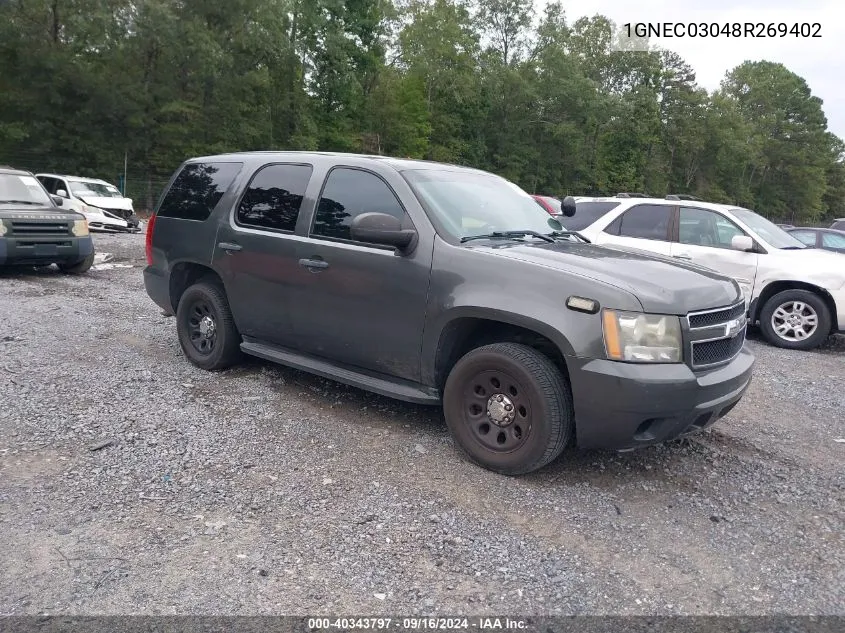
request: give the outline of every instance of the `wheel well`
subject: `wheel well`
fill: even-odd
[[[565,360],[558,346],[546,337],[529,329],[498,321],[471,317],[456,319],[448,324],[441,333],[435,361],[436,382],[438,389],[443,390],[447,377],[458,360],[473,349],[493,343],[508,342],[519,343],[530,346],[548,357],[568,379],[569,375]]]
[[[176,264],[171,271],[169,288],[171,305],[175,314],[178,308],[178,304],[181,297],[185,290],[198,281],[206,277],[210,277],[216,280],[222,284],[222,281],[217,273],[209,267],[199,264],[187,262]]]
[[[831,295],[824,289],[809,283],[796,281],[775,281],[767,285],[755,301],[755,305],[752,312],[752,323],[756,324],[758,322],[760,313],[766,303],[771,297],[780,292],[793,289],[809,291],[816,295],[823,300],[830,312],[831,316],[831,324],[833,332],[838,329],[836,305]]]

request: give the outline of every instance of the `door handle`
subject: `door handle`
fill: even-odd
[[[677,254],[679,255],[674,255],[674,257],[679,259],[686,260],[690,260],[690,262],[692,258],[690,255],[684,254]]]
[[[329,263],[321,259],[309,259],[305,258],[299,260],[299,265],[300,265],[313,271],[319,269],[325,269],[329,267]]]
[[[242,246],[238,245],[239,244],[224,242],[218,243],[218,247],[226,251],[231,252],[236,252],[242,250]]]

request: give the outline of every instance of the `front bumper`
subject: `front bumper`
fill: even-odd
[[[628,449],[650,445],[701,431],[725,415],[739,402],[749,385],[755,358],[745,345],[742,351],[728,364],[709,371],[695,373],[684,364],[649,365],[620,363],[601,359],[567,358],[574,402],[577,442],[581,448]]]
[[[136,231],[140,225],[140,219],[133,210],[115,209],[104,209],[88,205],[89,212],[84,213],[89,223],[89,227],[100,230],[123,231]]]
[[[845,333],[845,287],[837,291],[829,291],[836,305],[836,322],[834,325],[834,331],[837,331],[841,333]]]
[[[30,265],[39,266],[54,263],[63,263],[72,264],[82,260],[94,252],[94,245],[90,236],[82,237],[59,236],[53,237],[34,237],[29,236],[22,238],[0,237],[0,265]]]

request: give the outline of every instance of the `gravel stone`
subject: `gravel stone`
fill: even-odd
[[[845,410],[845,337],[832,337],[820,351],[796,352],[771,348],[753,334],[749,344],[759,359],[749,393],[727,417],[701,436],[627,453],[570,450],[546,469],[518,479],[500,476],[471,464],[454,445],[437,408],[405,404],[254,359],[223,372],[203,372],[186,361],[176,340],[175,325],[147,298],[143,285],[144,235],[95,235],[97,249],[111,258],[82,276],[67,276],[54,269],[0,273],[0,552],[0,611],[3,615],[168,613],[334,615],[338,614],[545,615],[842,614],[845,508]],[[94,452],[90,447],[109,439],[114,443]]]

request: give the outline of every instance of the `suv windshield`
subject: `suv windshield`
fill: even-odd
[[[765,218],[750,210],[742,208],[732,208],[731,211],[734,215],[762,238],[766,242],[773,247],[779,249],[803,249],[808,247],[796,238]]]
[[[409,170],[402,173],[420,200],[436,217],[451,235],[459,239],[496,232],[529,231],[545,234],[563,230],[561,224],[539,205],[531,196],[511,182],[491,174],[481,174],[465,171],[435,170]]]
[[[52,201],[39,182],[34,176],[13,174],[0,174],[0,204],[6,204],[13,203],[31,205],[47,206],[50,207],[54,206]]]
[[[74,194],[82,196],[87,195],[94,197],[101,197],[122,198],[120,192],[114,186],[98,183],[79,181],[69,181],[69,187]]]

